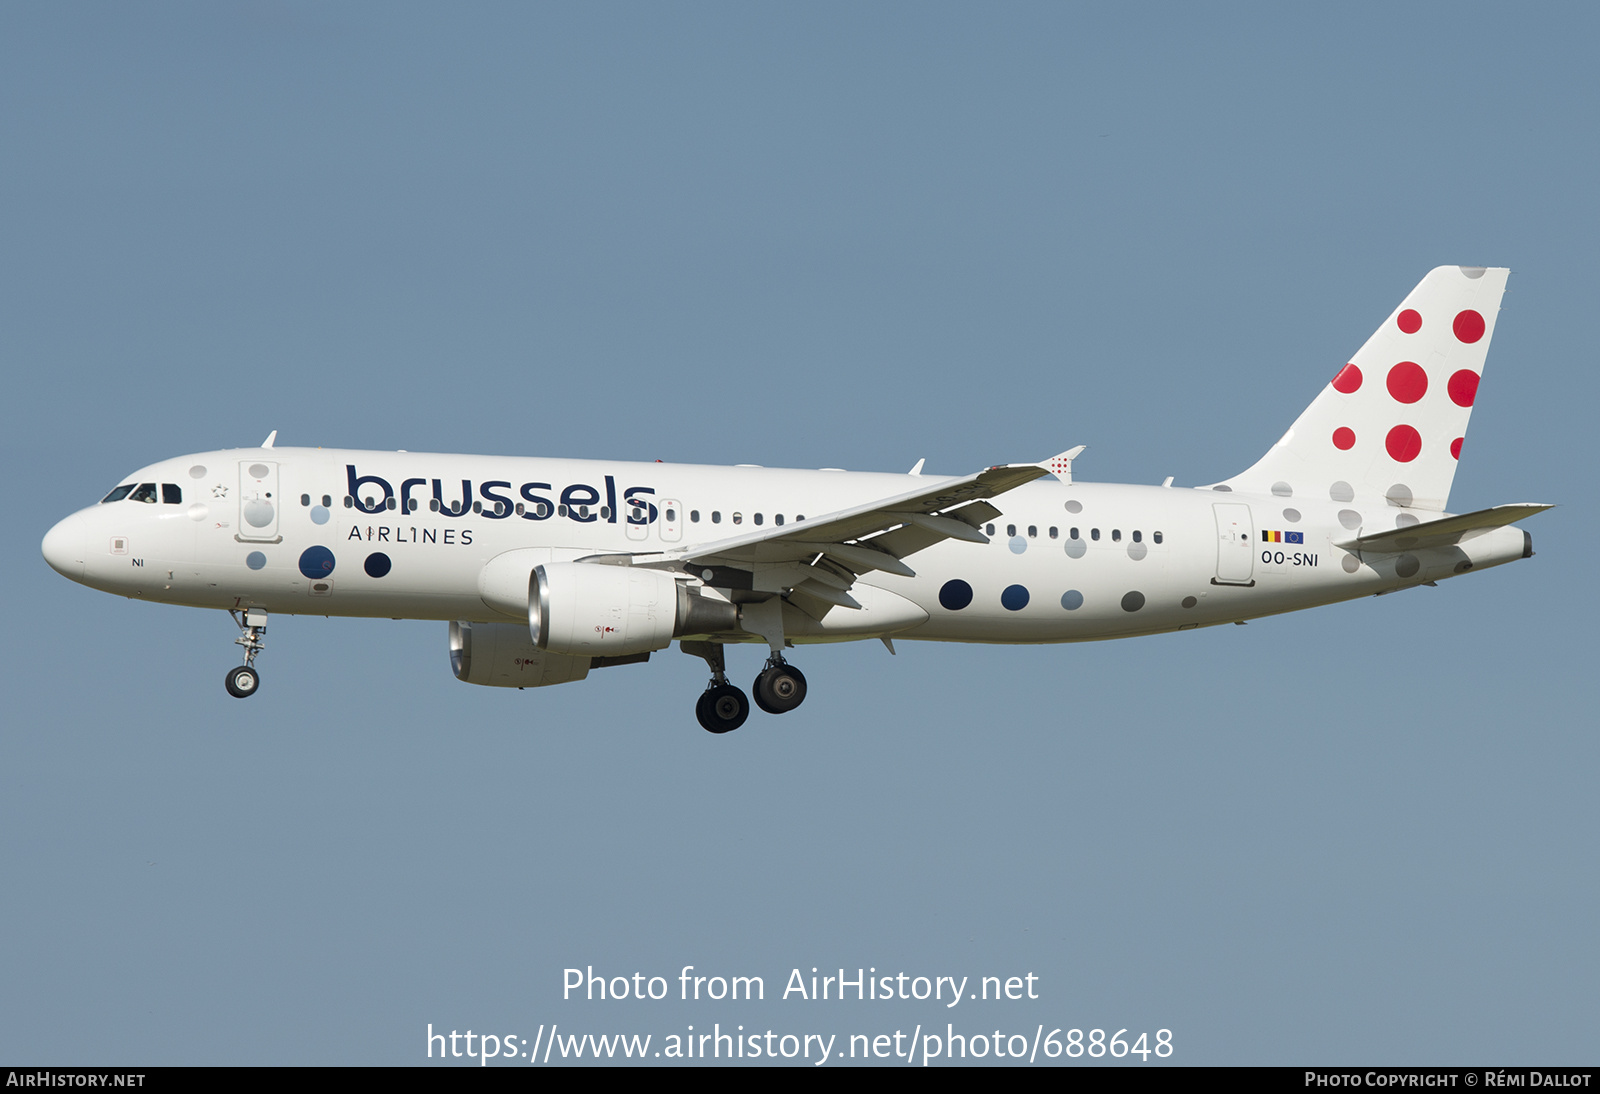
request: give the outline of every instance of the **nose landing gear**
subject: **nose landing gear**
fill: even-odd
[[[225,687],[229,694],[236,698],[247,698],[258,690],[260,681],[259,674],[253,667],[254,658],[264,649],[264,633],[267,623],[267,613],[264,609],[230,609],[230,614],[243,633],[234,641],[245,649],[245,663],[230,670],[225,677]]]

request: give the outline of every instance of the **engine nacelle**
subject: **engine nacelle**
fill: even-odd
[[[737,609],[732,604],[693,594],[670,573],[651,569],[578,562],[545,564],[535,568],[530,578],[528,608],[530,636],[539,649],[559,654],[604,657],[644,653],[665,648],[678,636],[738,630]]]
[[[531,641],[527,630],[516,624],[454,622],[449,623],[449,643],[451,667],[456,677],[465,682],[481,685],[524,688],[545,686],[585,679],[592,660],[586,656],[571,656],[539,649]]]

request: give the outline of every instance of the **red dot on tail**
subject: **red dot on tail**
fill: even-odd
[[[1467,309],[1458,313],[1453,322],[1453,331],[1455,335],[1461,342],[1469,344],[1477,342],[1484,334],[1486,327],[1485,320],[1477,310]]]
[[[1422,443],[1420,435],[1416,429],[1411,426],[1402,424],[1391,429],[1386,437],[1386,448],[1389,455],[1398,462],[1407,463],[1413,460],[1420,454]]]
[[[1338,392],[1347,394],[1352,393],[1360,388],[1363,378],[1360,369],[1352,363],[1345,366],[1332,381],[1332,385]]]
[[[1480,379],[1478,374],[1469,370],[1458,370],[1449,379],[1447,389],[1451,400],[1457,405],[1463,407],[1471,407],[1474,403]]]
[[[1334,431],[1332,438],[1334,446],[1340,450],[1348,450],[1354,445],[1356,438],[1352,429],[1345,427],[1340,427]]]
[[[1397,401],[1407,404],[1415,403],[1422,398],[1428,387],[1427,373],[1414,362],[1400,362],[1391,368],[1387,377],[1387,386],[1390,393]]]
[[[1453,458],[1459,460],[1459,458],[1464,438],[1458,437],[1451,442],[1450,451]]]
[[[1416,333],[1422,325],[1422,318],[1416,310],[1407,309],[1400,312],[1397,318],[1397,324],[1403,333],[1409,334]]]

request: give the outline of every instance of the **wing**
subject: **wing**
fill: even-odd
[[[834,606],[861,607],[847,592],[858,576],[876,570],[903,576],[916,576],[903,559],[946,539],[988,544],[978,526],[1000,514],[987,500],[1050,474],[1043,465],[1029,464],[998,466],[968,476],[919,485],[915,490],[783,526],[662,553],[645,565],[668,565],[711,574],[707,583],[762,592],[791,594],[791,602],[818,619]]]
[[[1554,507],[1547,504],[1511,504],[1455,516],[1446,517],[1388,531],[1363,536],[1338,544],[1343,547],[1378,553],[1386,553],[1456,544],[1473,533],[1507,525]]]

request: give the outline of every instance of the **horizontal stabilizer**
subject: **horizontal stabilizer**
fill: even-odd
[[[1553,507],[1547,504],[1526,503],[1503,505],[1471,513],[1447,517],[1359,537],[1338,545],[1351,549],[1377,553],[1394,552],[1451,545],[1456,544],[1475,533],[1511,524]]]

